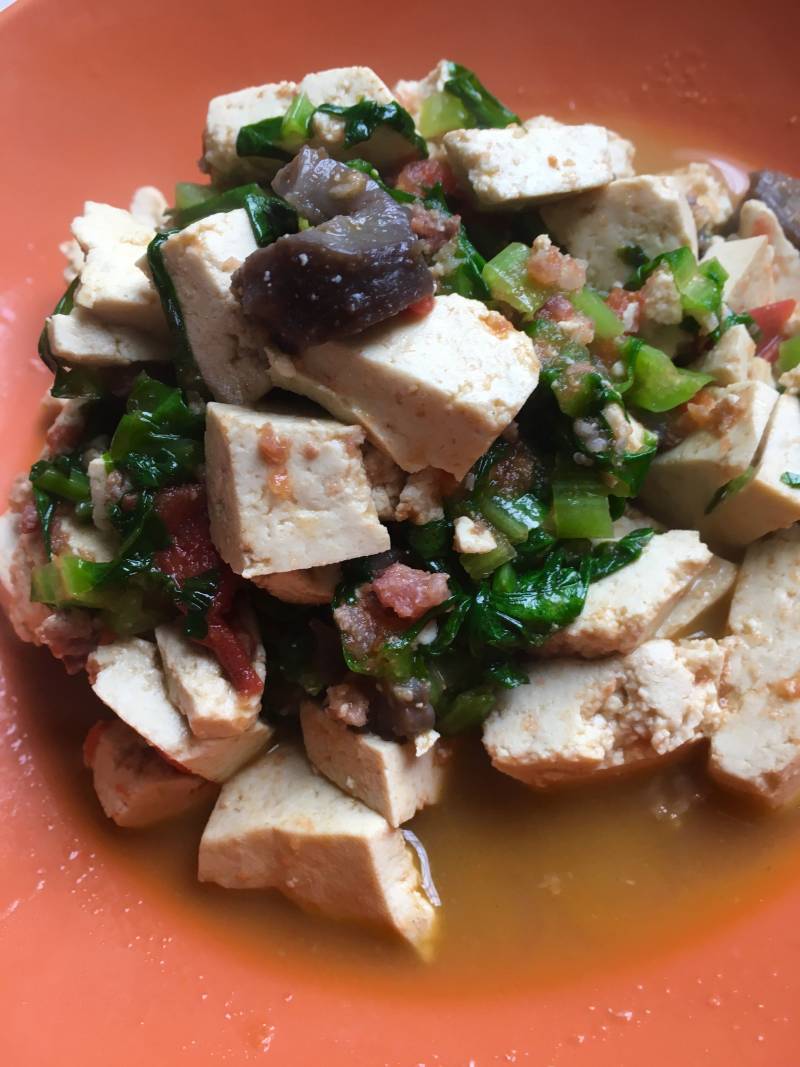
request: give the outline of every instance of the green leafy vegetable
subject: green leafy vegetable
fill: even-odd
[[[212,185],[187,182],[178,182],[175,186],[175,206],[169,214],[176,216],[197,207],[204,202],[215,197],[216,193]]]
[[[58,365],[55,372],[55,377],[51,392],[54,397],[66,399],[72,398],[98,400],[104,398],[108,392],[106,384],[107,375],[103,374],[103,368],[77,367],[71,369]]]
[[[702,325],[707,325],[711,316],[721,317],[723,288],[728,276],[721,264],[714,258],[698,263],[690,248],[684,246],[673,251],[662,253],[650,260],[639,264],[625,286],[629,289],[638,290],[652,274],[662,265],[670,269],[680,296],[684,314]]]
[[[496,701],[495,690],[487,685],[457,694],[443,711],[437,715],[437,729],[442,733],[449,736],[477,727],[486,719],[492,710]]]
[[[185,579],[176,595],[176,601],[186,609],[186,614],[183,628],[186,635],[191,638],[202,639],[206,637],[208,632],[207,615],[213,604],[219,588],[220,575],[217,570],[213,569],[197,576]]]
[[[463,105],[472,120],[469,125],[484,128],[501,128],[520,121],[518,116],[506,107],[492,94],[483,85],[472,71],[458,63],[448,62],[449,76],[445,83],[445,92],[458,99]]]
[[[461,223],[456,240],[456,247],[448,264],[449,268],[438,280],[438,291],[444,294],[455,293],[466,298],[488,301],[490,294],[489,287],[484,279],[483,274],[486,262],[469,239],[465,227]],[[428,190],[423,202],[428,209],[437,210],[449,216],[451,213],[441,184],[437,183],[432,189]]]
[[[256,242],[261,247],[271,243],[284,234],[298,232],[298,213],[280,198],[266,193],[257,183],[250,183],[204,199],[174,213],[174,219],[177,226],[181,228],[210,215],[243,208],[247,213]]]
[[[796,489],[800,489],[800,473],[789,471],[785,471],[780,477],[781,482],[791,488]]]
[[[392,129],[412,145],[421,158],[427,158],[428,152],[425,140],[418,133],[411,116],[396,100],[384,105],[373,100],[364,99],[351,106],[328,104],[321,104],[317,110],[324,113],[342,118],[344,122],[344,146],[351,147],[370,139],[381,125]]]
[[[241,157],[258,157],[272,159],[282,163],[290,162],[292,153],[280,145],[283,134],[283,115],[262,120],[258,122],[241,127],[237,135],[236,148],[237,155]]]
[[[186,329],[183,314],[174,285],[165,264],[163,256],[163,245],[176,230],[170,230],[156,235],[147,247],[147,256],[148,264],[166,319],[173,346],[173,355],[179,382],[186,391],[203,399],[209,399],[209,393],[195,361]]]
[[[52,555],[52,526],[58,502],[63,501],[78,505],[90,503],[89,481],[79,457],[72,455],[61,455],[49,460],[41,460],[32,466],[29,476],[33,490],[34,502],[48,560]]]
[[[745,471],[726,482],[716,490],[710,499],[704,511],[706,515],[710,514],[722,503],[738,493],[747,486],[755,474],[755,467],[750,466]]]
[[[703,387],[714,380],[711,375],[676,367],[666,354],[637,338],[626,339],[621,348],[621,352],[628,365],[629,379],[625,386],[620,386],[627,403],[653,413],[669,411],[692,398]]]
[[[592,553],[590,573],[592,582],[609,576],[638,559],[644,549],[656,534],[652,528],[641,528],[630,532],[617,541],[607,541],[595,546]]]
[[[59,366],[50,346],[46,322],[39,336],[37,348],[39,356],[48,368],[55,372]],[[56,304],[51,315],[68,314],[73,310],[75,293],[79,284],[80,278],[76,277],[69,285],[65,292]]]
[[[378,184],[380,188],[394,199],[397,203],[411,203],[416,202],[418,198],[413,194],[405,191],[401,189],[390,186],[382,180],[378,171],[372,164],[365,160],[361,159],[349,160],[346,165],[365,174]]]

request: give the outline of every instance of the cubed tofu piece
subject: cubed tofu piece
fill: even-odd
[[[377,512],[382,521],[394,521],[401,492],[406,482],[406,474],[389,456],[366,441],[363,450],[364,464]]]
[[[429,947],[435,926],[435,910],[423,892],[415,857],[399,830],[392,829],[383,817],[314,772],[306,757],[291,745],[280,745],[238,774],[223,789],[203,835],[199,855],[199,879],[205,882],[214,882],[227,888],[254,889],[275,888],[304,908],[337,919],[356,921],[390,928],[423,953]]]
[[[707,540],[705,531],[714,523],[714,512],[706,513],[717,490],[745,472],[752,464],[776,403],[778,394],[771,386],[758,382],[749,382],[719,389],[709,389],[707,395],[714,400],[707,414],[707,428],[693,432],[674,448],[657,456],[652,463],[640,494],[643,505],[658,518],[675,527],[698,529]]]
[[[722,386],[732,385],[749,381],[760,381],[766,384],[773,384],[771,368],[767,361],[756,355],[756,345],[744,324],[737,324],[727,329],[720,339],[700,360],[695,363],[692,369],[713,376],[715,384]]]
[[[734,211],[734,201],[730,190],[721,172],[713,165],[706,162],[693,162],[682,168],[672,171],[669,175],[678,185],[688,200],[698,231],[708,232],[722,227],[732,218]]]
[[[655,637],[675,639],[690,636],[709,619],[713,619],[732,592],[737,576],[737,567],[729,561],[719,556],[713,556],[711,560],[680,599],[655,633]]]
[[[71,225],[72,234],[85,254],[96,249],[113,247],[120,244],[129,244],[144,251],[154,235],[154,227],[146,224],[134,217],[131,212],[102,203],[86,201],[82,215],[75,218]]]
[[[245,320],[239,304],[231,291],[231,276],[257,247],[247,213],[243,208],[203,218],[172,235],[162,246],[163,257],[182,310],[186,332],[198,370],[214,398],[229,403],[251,403],[264,395],[270,387],[270,377],[258,334]]]
[[[694,530],[671,530],[651,538],[636,561],[590,585],[583,612],[575,620],[548,640],[540,651],[546,655],[577,655],[589,658],[629,652],[651,638],[675,605],[710,561],[711,555]]]
[[[133,244],[121,242],[114,245],[95,247],[88,252],[80,274],[80,280],[74,295],[75,305],[84,308],[108,323],[137,329],[162,336],[166,334],[166,323],[159,296],[149,274],[143,268],[146,248]]]
[[[4,608],[13,595],[14,591],[12,579],[12,565],[19,538],[19,516],[10,510],[0,514],[0,593],[2,593],[2,601]]]
[[[451,167],[480,207],[487,211],[520,208],[595,189],[612,181],[614,176],[607,130],[593,125],[527,127],[512,125],[502,129],[479,129],[457,130],[445,134],[443,141]]]
[[[65,555],[76,556],[91,562],[110,562],[116,554],[117,541],[112,532],[99,530],[91,523],[79,522],[69,510],[59,508],[54,518],[51,531],[51,542],[53,554],[57,556]]]
[[[613,179],[632,177],[635,173],[633,162],[636,150],[634,144],[614,131],[606,128]],[[523,124],[524,128],[529,129],[562,127],[566,126],[551,116],[543,115],[538,115],[526,120]]]
[[[532,340],[516,329],[503,316],[480,303],[454,294],[435,298],[433,309],[424,318],[399,317],[346,340],[314,346],[294,358],[269,349],[271,377],[275,385],[311,398],[342,420],[358,422],[365,429],[372,442],[407,472],[417,472],[431,466],[461,479],[514,417],[538,383],[539,363]]]
[[[724,653],[717,643],[711,639],[679,645],[667,640],[651,640],[629,654],[591,662],[562,659],[531,667],[527,684],[502,693],[497,706],[484,725],[483,740],[493,764],[500,771],[540,789],[605,773],[616,773],[651,765],[690,748],[719,723],[721,713],[717,688],[724,664]]]
[[[800,491],[781,481],[783,474],[800,472],[800,402],[796,396],[786,394],[778,399],[753,464],[755,471],[743,487],[720,502],[706,518],[704,527],[707,537],[715,543],[733,548],[749,544],[768,533],[785,528],[800,520]]]
[[[391,826],[396,827],[409,820],[421,809],[440,800],[445,780],[445,767],[439,747],[435,744],[418,757],[413,742],[387,741],[372,733],[358,732],[332,718],[316,704],[307,701],[301,709],[301,722],[306,753],[312,764],[323,774],[343,790],[383,816]]]
[[[198,739],[192,733],[186,720],[169,699],[155,644],[139,638],[130,638],[99,646],[88,658],[87,671],[92,687],[97,696],[150,745],[159,750],[166,759],[187,771],[213,781],[223,782],[268,745],[273,733],[272,728],[258,721],[246,732],[231,737],[215,739]]]
[[[361,455],[363,432],[358,426],[346,426],[329,419],[265,413],[213,402],[207,408],[206,461],[212,538],[223,558],[236,572],[248,578],[330,564],[390,549],[390,537],[377,517]]]
[[[84,762],[92,771],[94,788],[105,814],[119,826],[129,828],[145,827],[176,817],[204,802],[210,802],[216,793],[215,786],[207,780],[180,770],[168,763],[133,730],[120,720],[98,722],[91,729],[84,744]]]
[[[264,648],[253,624],[247,627],[252,648],[251,666],[261,681],[261,690],[251,694],[240,693],[225,674],[217,657],[209,650],[192,641],[184,635],[181,625],[173,623],[156,627],[155,634],[169,698],[186,718],[193,734],[199,738],[218,738],[235,737],[252,728],[258,718],[266,673],[266,660]]]
[[[48,338],[53,354],[59,362],[72,366],[99,367],[125,367],[137,363],[167,361],[170,357],[165,341],[131,326],[115,325],[105,321],[78,305],[68,314],[51,315],[46,321]]]
[[[748,200],[742,205],[739,223],[739,237],[745,239],[761,236],[766,237],[773,251],[773,274],[775,287],[774,296],[777,301],[792,299],[800,302],[800,251],[787,238],[774,212],[764,202],[757,200]]]
[[[256,585],[278,599],[287,603],[300,604],[324,604],[331,603],[342,574],[341,568],[338,563],[299,570],[271,574],[254,579]]]
[[[122,487],[128,484],[119,471],[109,470],[103,456],[97,456],[90,461],[87,467],[92,505],[92,518],[95,528],[108,534],[114,531],[109,515],[109,509],[123,494]],[[117,492],[111,487],[116,483]]]
[[[744,556],[730,611],[729,626],[734,636],[724,639],[730,650],[725,678],[728,710],[721,727],[712,734],[709,768],[713,777],[723,786],[760,799],[773,807],[795,800],[800,790],[800,643],[797,639],[797,624],[800,589],[800,527],[795,526],[751,545]]]
[[[408,521],[416,525],[422,525],[444,518],[444,498],[456,491],[458,483],[452,476],[433,468],[426,468],[408,476],[398,498],[394,518],[399,522]]]
[[[165,222],[165,215],[169,206],[168,201],[161,190],[153,186],[143,186],[136,189],[132,197],[129,210],[134,219],[143,225],[156,230],[161,229]]]
[[[450,61],[441,58],[427,75],[420,79],[401,79],[392,88],[393,96],[412,116],[418,125],[420,114],[423,103],[433,94],[445,91],[445,85],[451,76]]]
[[[204,138],[203,168],[210,174],[215,185],[233,185],[249,180],[270,179],[281,164],[274,160],[251,157],[239,157],[236,152],[237,137],[242,126],[284,115],[295,96],[303,93],[315,107],[325,103],[347,107],[366,99],[382,104],[390,103],[393,98],[387,86],[369,67],[352,66],[310,73],[299,83],[283,82],[245,89],[210,100]],[[340,118],[319,113],[312,118],[310,144],[315,147],[325,147],[333,157],[342,159],[365,158],[378,167],[397,166],[417,155],[414,146],[396,131],[382,126],[369,139],[348,148],[344,147],[344,122]]]
[[[542,217],[552,237],[573,256],[588,261],[587,279],[598,288],[607,289],[624,284],[631,271],[618,256],[618,250],[627,245],[638,245],[649,257],[685,246],[697,255],[698,246],[696,226],[689,203],[679,184],[668,176],[640,175],[613,181],[601,190],[542,207]]]
[[[712,242],[701,261],[717,259],[729,275],[723,287],[723,300],[733,312],[740,313],[774,302],[776,295],[773,272],[774,254],[767,237],[762,235],[745,239],[732,239]]]

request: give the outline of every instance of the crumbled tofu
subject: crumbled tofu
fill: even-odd
[[[732,563],[718,556],[713,556],[711,560],[681,598],[655,633],[656,637],[674,639],[692,635],[709,615],[722,604],[731,593],[737,577],[737,567]]]
[[[163,257],[183,312],[184,322],[195,363],[214,398],[229,403],[251,403],[264,395],[270,387],[270,377],[257,332],[245,321],[240,305],[231,291],[231,276],[257,247],[247,213],[243,208],[202,218],[171,236],[162,246]]]
[[[237,736],[250,729],[258,719],[266,670],[265,651],[253,625],[248,626],[248,635],[252,648],[251,665],[261,682],[261,690],[251,694],[240,693],[226,676],[216,656],[209,650],[192,641],[184,635],[180,624],[173,623],[156,627],[155,634],[169,698],[185,717],[194,736],[200,738],[223,738]]]
[[[717,168],[707,162],[693,162],[682,168],[671,172],[669,176],[676,182],[688,200],[698,231],[706,232],[720,228],[732,218],[734,211],[734,205],[730,189]]]
[[[190,772],[213,781],[223,782],[268,745],[273,733],[272,728],[258,721],[246,732],[230,737],[214,739],[198,739],[192,733],[186,720],[169,699],[155,644],[138,638],[130,638],[99,646],[89,657],[86,668],[95,694],[149,744],[160,751],[166,759]]]
[[[134,828],[149,826],[180,815],[201,803],[213,799],[215,791],[214,786],[203,778],[182,771],[169,764],[134,731],[119,719],[109,722],[102,721],[95,724],[86,739],[84,751],[85,764],[92,770],[94,787],[105,814],[121,827]]]
[[[711,555],[694,530],[672,530],[654,536],[634,562],[590,586],[583,611],[574,621],[548,639],[541,651],[546,655],[577,655],[589,658],[629,652],[652,637],[679,599],[710,561]]]
[[[333,69],[307,74],[299,84],[287,81],[249,88],[214,98],[210,101],[203,141],[204,146],[203,167],[210,175],[215,185],[228,186],[254,180],[264,180],[272,177],[280,164],[274,160],[251,157],[239,157],[235,151],[239,131],[243,126],[284,115],[295,96],[302,93],[316,106],[325,103],[348,107],[366,98],[385,105],[393,100],[392,95],[383,81],[370,68],[357,66]],[[344,147],[344,123],[342,119],[320,113],[312,118],[310,145],[324,148],[339,159],[365,158],[378,167],[396,166],[417,155],[414,147],[396,131],[383,127],[367,140],[349,148]]]
[[[764,202],[757,200],[748,200],[742,205],[739,224],[739,237],[745,239],[760,236],[766,237],[773,251],[773,274],[775,286],[774,296],[777,301],[792,299],[800,301],[800,251],[787,238],[774,212]]]
[[[684,316],[681,298],[671,270],[662,264],[649,276],[642,289],[643,304],[642,311],[646,320],[660,325],[679,325]]]
[[[409,473],[433,467],[462,478],[519,411],[538,383],[539,363],[532,340],[512,326],[505,317],[476,301],[453,295],[437,297],[429,314],[416,320],[402,316],[345,340],[312,347],[294,358],[269,349],[271,379],[276,386],[310,397],[341,419],[362,424],[372,442]]]
[[[386,741],[375,734],[358,732],[332,718],[315,704],[307,701],[301,709],[301,722],[306,753],[312,764],[323,774],[343,790],[383,816],[391,826],[396,827],[412,818],[417,811],[440,800],[445,781],[445,768],[435,744],[422,755],[417,755],[413,742]]]
[[[68,314],[51,315],[46,321],[48,338],[53,355],[61,362],[72,366],[109,367],[127,366],[137,363],[169,360],[169,355],[166,343],[152,335],[130,326],[116,325],[104,321],[82,307],[77,306]]]
[[[134,191],[129,210],[136,221],[155,230],[161,229],[164,224],[164,218],[169,205],[165,196],[159,189],[153,186],[141,186]]]
[[[705,514],[717,490],[746,471],[752,463],[778,397],[774,388],[760,382],[749,382],[721,388],[709,388],[707,394],[713,396],[713,405],[708,417],[708,428],[697,430],[672,449],[657,456],[652,463],[640,494],[644,507],[671,526],[699,529],[702,537],[714,520],[714,512]]]
[[[275,573],[254,578],[255,584],[278,599],[288,603],[299,604],[328,604],[332,601],[342,573],[339,563],[280,573]]]
[[[635,169],[633,162],[636,150],[634,144],[611,129],[606,129],[612,171],[615,179],[635,176]],[[564,127],[564,124],[550,116],[544,115],[538,115],[526,120],[522,125],[527,129]]]
[[[484,726],[483,742],[496,769],[539,789],[605,772],[616,772],[648,766],[689,748],[717,726],[721,715],[717,688],[724,664],[724,653],[713,639],[679,644],[664,640],[651,640],[626,656],[618,656],[591,662],[560,659],[531,667],[529,684],[501,693],[497,707]]]
[[[124,482],[120,474],[108,470],[105,460],[101,455],[90,460],[87,469],[87,473],[89,478],[92,507],[92,517],[94,525],[97,529],[106,533],[112,533],[113,527],[109,515],[109,507],[117,501],[118,497],[114,492],[112,487],[114,480],[120,485]]]
[[[774,251],[765,235],[744,239],[734,239],[712,242],[702,259],[703,263],[715,257],[729,274],[723,289],[723,300],[733,312],[742,313],[775,301],[775,287],[773,273]]]
[[[768,533],[785,528],[800,520],[800,490],[790,487],[780,480],[785,472],[800,472],[800,402],[796,396],[782,395],[778,399],[754,461],[754,474],[741,489],[718,504],[706,519],[705,527],[708,538],[718,544],[735,547],[747,545]]]
[[[63,272],[64,279],[67,284],[71,284],[80,273],[85,260],[85,255],[79,243],[73,237],[59,244],[59,250],[65,258],[67,262]]]
[[[763,359],[756,356],[756,345],[744,324],[738,324],[727,329],[718,342],[699,360],[695,363],[693,369],[713,376],[715,383],[721,386],[732,385],[749,381],[760,381],[766,384],[772,384],[772,375],[770,365]]]
[[[406,481],[406,474],[388,455],[366,441],[363,448],[364,465],[378,516],[383,521],[393,521],[400,496]]]
[[[457,552],[465,554],[479,554],[489,552],[497,548],[497,541],[487,526],[478,522],[467,516],[460,516],[455,519],[454,526],[454,547]]]
[[[720,728],[712,735],[709,770],[722,786],[757,797],[774,806],[793,801],[800,790],[800,644],[795,637],[800,591],[800,527],[795,526],[751,545],[744,556],[730,611],[729,626],[733,636],[724,640],[730,649],[726,674],[728,712]]]
[[[448,162],[482,209],[500,209],[519,208],[603,186],[614,178],[608,134],[604,128],[591,125],[529,127],[513,125],[502,129],[473,129],[452,131],[443,136]]]
[[[628,413],[623,406],[617,403],[609,403],[602,410],[602,414],[613,436],[613,446],[616,452],[621,454],[638,452],[646,446],[649,434],[645,427],[633,416]]]
[[[408,476],[399,498],[395,514],[396,521],[408,521],[416,525],[424,525],[430,522],[439,520],[444,517],[443,497],[456,488],[455,479],[441,471],[431,468],[426,468]]]
[[[281,745],[257,760],[225,785],[202,837],[199,854],[199,879],[229,888],[275,888],[302,907],[336,919],[351,920],[391,928],[424,954],[433,935],[435,911],[423,892],[415,858],[400,832],[391,828],[383,817],[336,787],[325,778],[314,773],[305,756],[290,745]]]
[[[679,185],[670,177],[645,175],[613,181],[603,189],[543,207],[542,216],[548,230],[562,248],[588,263],[587,275],[590,283],[604,290],[624,284],[630,271],[617,254],[619,249],[627,245],[639,245],[649,257],[687,245],[697,255],[698,245],[696,227],[689,204]]]
[[[213,402],[207,409],[206,456],[211,533],[218,550],[233,569],[247,578],[319,566],[389,550],[389,534],[378,520],[361,456],[362,430],[356,426],[346,426],[329,419],[265,413]]]

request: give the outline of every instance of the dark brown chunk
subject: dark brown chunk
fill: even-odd
[[[800,250],[800,180],[778,171],[764,170],[751,173],[751,182],[748,196],[763,201],[776,215],[787,237],[796,247]]]

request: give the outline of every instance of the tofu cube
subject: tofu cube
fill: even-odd
[[[435,744],[420,756],[416,754],[413,742],[387,741],[372,733],[357,732],[341,722],[336,721],[317,705],[307,701],[301,709],[301,722],[306,753],[314,766],[341,789],[383,816],[391,826],[396,827],[409,820],[421,809],[440,800],[445,780],[445,768],[440,750]]]
[[[773,808],[794,801],[800,792],[800,646],[796,634],[800,589],[800,527],[795,526],[751,545],[745,554],[731,607],[729,626],[734,636],[725,639],[729,654],[726,677],[728,712],[719,728],[712,734],[709,767],[711,775],[724,787],[759,799]]]
[[[268,745],[273,733],[272,728],[259,721],[246,731],[235,736],[215,739],[199,739],[193,735],[186,720],[169,699],[164,676],[154,644],[139,638],[130,638],[99,646],[88,658],[87,670],[92,687],[97,696],[150,745],[155,748],[170,762],[189,772],[213,781],[223,782]]]
[[[97,529],[92,523],[80,523],[69,510],[58,508],[51,528],[51,539],[52,549],[55,556],[69,555],[78,557],[91,562],[109,562],[115,557],[117,548],[117,538],[111,529],[105,531]]]
[[[800,491],[781,481],[782,475],[788,472],[800,473],[800,402],[797,397],[786,394],[778,398],[754,461],[754,473],[742,488],[725,499],[707,516],[704,528],[708,538],[718,544],[733,548],[749,544],[768,533],[785,528],[800,520]]]
[[[257,247],[247,213],[244,208],[203,218],[172,235],[162,246],[163,257],[182,310],[186,331],[196,365],[214,398],[229,403],[250,403],[262,397],[271,386],[265,357],[260,349],[261,339],[245,320],[239,304],[231,291],[231,276]]]
[[[614,653],[628,653],[652,637],[678,601],[711,560],[711,554],[694,530],[670,530],[651,539],[637,560],[611,575],[590,585],[583,611],[574,621],[551,637],[540,650],[543,655],[576,655],[592,659]]]
[[[251,157],[239,157],[236,152],[237,135],[242,127],[267,119],[284,115],[299,89],[298,84],[289,80],[248,88],[215,97],[209,103],[203,141],[202,169],[210,175],[212,183],[217,187],[232,186],[263,178],[271,178],[280,165],[277,161]]]
[[[194,736],[200,738],[222,738],[240,735],[253,727],[258,718],[266,673],[266,660],[264,648],[257,634],[255,624],[251,621],[248,631],[253,650],[251,664],[262,683],[261,691],[254,694],[241,694],[225,675],[217,658],[211,651],[193,642],[183,634],[180,624],[166,624],[156,628],[155,634],[164,674],[168,696],[185,717]]]
[[[587,276],[590,283],[603,290],[624,284],[631,271],[618,256],[618,250],[627,245],[639,245],[649,257],[687,245],[697,255],[698,246],[696,226],[688,200],[676,181],[668,176],[641,175],[614,181],[601,190],[542,207],[542,217],[552,237],[573,256],[588,261]]]
[[[68,314],[51,315],[46,321],[47,333],[51,349],[57,360],[70,366],[101,367],[125,367],[138,363],[168,361],[169,354],[166,344],[159,338],[130,326],[116,325],[105,321],[78,305]]]
[[[389,534],[377,517],[361,455],[362,431],[358,426],[344,426],[332,420],[254,411],[213,402],[207,409],[206,456],[211,533],[218,550],[234,571],[248,578],[330,564],[387,550],[390,546]]]
[[[134,731],[119,719],[110,722],[100,721],[92,727],[84,744],[84,762],[92,770],[94,788],[105,814],[120,827],[139,828],[152,825],[180,815],[204,802],[210,802],[215,794],[215,787],[203,778],[182,771],[169,764]]]
[[[714,619],[732,591],[736,581],[738,570],[736,565],[718,556],[713,556],[711,560],[677,603],[656,632],[655,637],[675,639],[691,636],[709,619]]]
[[[776,295],[773,272],[774,258],[773,250],[766,236],[758,236],[745,239],[734,239],[712,242],[703,258],[703,263],[715,257],[727,272],[728,276],[723,289],[723,301],[735,312],[739,313],[774,302]]]
[[[593,661],[561,659],[531,667],[529,683],[502,693],[497,706],[484,725],[483,740],[493,764],[500,771],[539,789],[592,777],[651,766],[690,748],[718,724],[721,714],[717,690],[724,663],[724,653],[713,639],[679,645],[667,640],[651,640],[628,655]]]
[[[71,230],[81,249],[85,254],[93,250],[112,247],[121,244],[128,244],[144,250],[154,235],[154,227],[141,222],[128,211],[102,203],[87,201],[84,206],[83,214],[72,220]]]
[[[636,150],[634,144],[611,129],[604,128],[608,137],[608,144],[613,175],[614,179],[632,177],[635,173],[633,162]],[[556,128],[564,128],[565,124],[550,116],[544,115],[537,115],[526,120],[523,124],[525,129]]]
[[[720,388],[710,388],[706,395],[714,399],[706,418],[707,428],[695,431],[672,449],[657,456],[652,463],[640,494],[643,504],[656,516],[672,526],[697,529],[704,538],[715,525],[714,512],[705,514],[716,491],[747,470],[753,461],[775,406],[778,393],[771,387],[758,381]]]
[[[742,205],[739,222],[739,237],[745,239],[761,236],[766,237],[773,251],[774,298],[778,301],[793,299],[800,302],[800,251],[787,238],[780,223],[772,210],[760,200],[748,200]]]
[[[532,340],[516,329],[503,316],[480,303],[454,294],[435,298],[432,311],[421,319],[401,316],[346,340],[315,346],[292,358],[272,349],[268,350],[271,376],[275,385],[311,398],[342,420],[358,422],[372,442],[408,473],[432,467],[461,479],[509,423],[538,384],[539,363]]]
[[[237,889],[277,889],[300,906],[329,917],[390,928],[424,954],[430,945],[435,923],[435,910],[424,894],[414,856],[399,830],[392,829],[383,817],[314,772],[304,755],[291,745],[279,745],[233,778],[223,789],[203,835],[199,853],[199,880]]]
[[[732,385],[749,381],[760,381],[771,386],[773,382],[770,364],[765,360],[756,356],[756,345],[744,324],[738,324],[725,331],[719,341],[694,365],[693,369],[713,376],[715,383],[721,386]]]
[[[486,210],[521,208],[597,188],[611,182],[614,177],[608,134],[604,128],[591,125],[530,127],[514,125],[501,129],[454,130],[444,135],[443,141],[450,165],[480,207]]]
[[[673,171],[669,175],[678,185],[688,200],[698,231],[706,232],[721,228],[731,219],[734,213],[734,204],[731,192],[720,171],[714,166],[706,162],[693,162],[684,167]]]
[[[272,574],[255,578],[255,584],[276,598],[287,603],[298,604],[327,604],[332,602],[337,587],[341,579],[341,568],[337,563],[304,569]]]
[[[165,215],[169,207],[169,203],[161,190],[153,186],[143,186],[136,189],[132,197],[129,209],[130,213],[136,221],[153,230],[161,229],[165,224]]]
[[[103,456],[97,456],[88,463],[87,472],[89,478],[92,507],[92,517],[95,528],[110,535],[114,529],[109,516],[109,507],[116,502],[117,496],[112,490],[112,479],[117,482],[120,487],[125,484],[120,474],[108,470]]]

